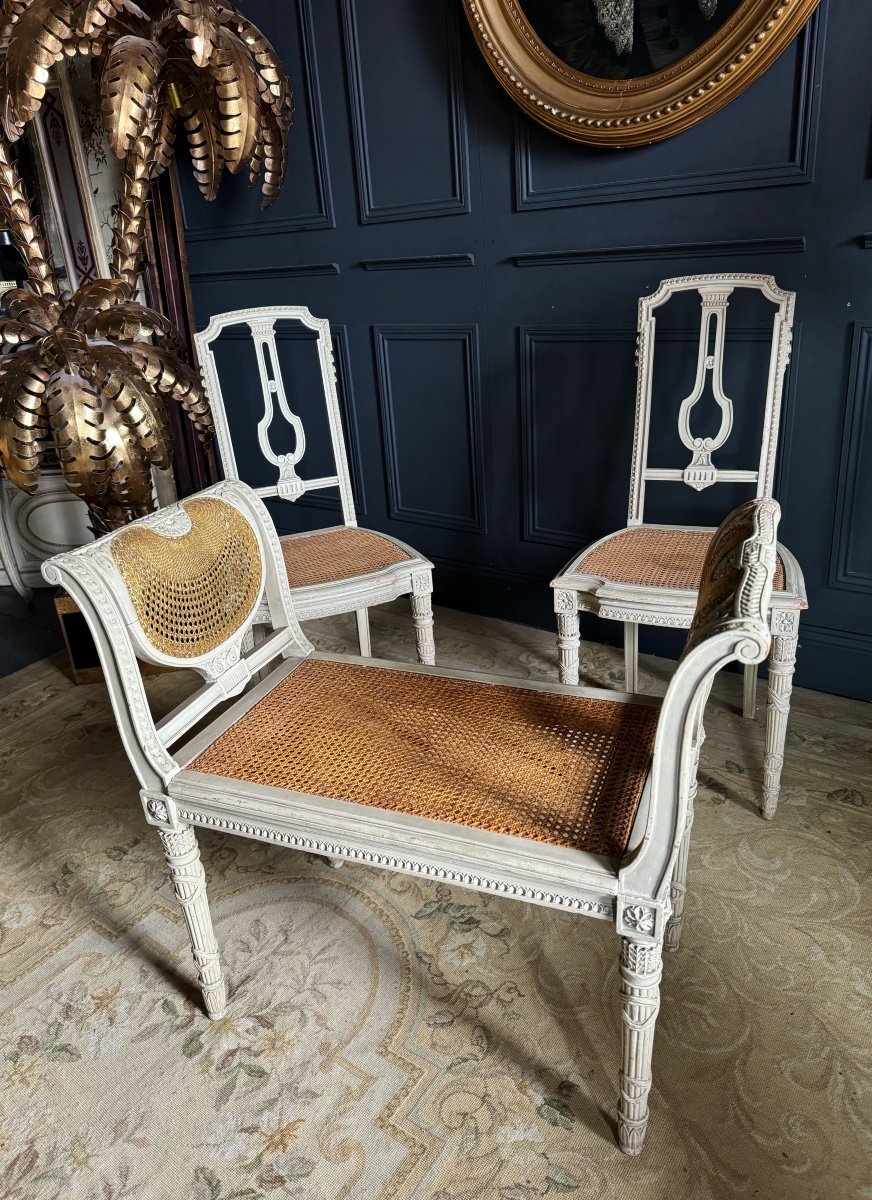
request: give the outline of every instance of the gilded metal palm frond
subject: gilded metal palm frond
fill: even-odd
[[[178,20],[186,34],[185,41],[195,66],[199,68],[205,68],[214,58],[219,46],[220,21],[215,3],[211,0],[173,0],[173,6],[176,10]]]
[[[111,402],[119,416],[135,438],[145,457],[156,467],[167,468],[171,462],[171,438],[164,403],[158,392],[121,348],[106,344],[94,347],[92,380],[103,397]]]
[[[167,52],[160,44],[138,36],[128,35],[117,39],[105,57],[100,86],[103,122],[112,152],[119,158],[125,158],[149,122],[153,122],[161,90],[161,78]]]
[[[40,361],[37,350],[32,347],[5,358],[0,366],[0,462],[9,481],[15,486],[31,494],[35,491],[39,479],[40,459],[46,433],[45,392],[51,375]]]
[[[107,338],[114,341],[141,341],[152,335],[158,338],[179,354],[184,354],[185,346],[180,334],[174,325],[159,313],[136,302],[131,301],[116,304],[83,320],[82,327],[88,335]]]
[[[208,68],[215,80],[222,148],[227,169],[232,173],[238,171],[241,165],[249,161],[257,142],[260,107],[259,76],[251,56],[244,44],[229,29],[221,28],[218,52]]]
[[[176,64],[176,70],[181,82],[183,98],[177,117],[182,121],[187,137],[194,177],[200,191],[207,201],[216,198],[225,164],[213,82],[204,72],[199,72],[187,64]]]
[[[145,376],[160,392],[170,395],[180,403],[194,426],[201,441],[208,445],[214,430],[209,404],[196,373],[169,351],[161,347],[141,342],[135,342],[125,346],[126,351]]]
[[[64,54],[64,47],[75,40],[76,22],[72,4],[64,0],[34,0],[20,14],[11,29],[4,69],[5,73],[7,99],[2,116],[7,135],[13,141],[19,136],[24,126],[37,112],[43,100],[50,70]]]
[[[130,283],[118,278],[85,284],[66,304],[16,288],[0,297],[9,316],[0,317],[0,337],[11,350],[0,361],[0,459],[10,481],[31,493],[37,486],[41,458],[48,444],[54,447],[68,487],[87,504],[92,528],[98,535],[154,507],[150,469],[171,465],[172,444],[165,403],[168,395],[182,405],[204,442],[213,431],[210,411],[196,374],[175,353],[183,345],[180,332],[161,315],[132,300]],[[144,340],[156,337],[158,346]]]

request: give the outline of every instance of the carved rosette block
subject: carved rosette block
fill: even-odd
[[[798,640],[797,634],[799,615],[798,611],[781,611],[774,615],[772,647],[768,664],[768,687],[766,741],[764,760],[763,800],[760,812],[765,819],[774,819],[779,798],[787,724],[789,715]]]
[[[429,570],[412,575],[412,593],[410,598],[413,621],[415,629],[416,644],[418,659],[423,665],[435,665],[436,655],[433,629],[434,623],[432,609],[432,574]]]
[[[192,952],[207,1012],[213,1020],[224,1016],[226,1008],[226,991],[208,905],[205,877],[194,830],[189,826],[179,831],[159,831],[176,896],[181,906],[190,937]]]
[[[619,1146],[628,1155],[638,1155],[643,1148],[649,1116],[649,1095],[652,1081],[651,1066],[655,1025],[660,1003],[659,985],[662,973],[661,945],[623,938],[620,962],[621,989],[620,993],[623,1030],[621,1080],[618,1110],[619,1122]]]
[[[559,679],[562,684],[577,685],[579,681],[579,655],[580,641],[577,596],[573,591],[559,589],[554,592],[554,605],[557,618]]]

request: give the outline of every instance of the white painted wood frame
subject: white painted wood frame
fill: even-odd
[[[251,524],[261,561],[260,593],[223,642],[198,657],[176,658],[156,649],[144,632],[112,552],[113,539],[126,536],[130,526],[47,562],[42,569],[49,582],[64,587],[78,602],[96,642],[123,743],[138,778],[145,818],[159,833],[189,933],[207,1012],[216,1019],[225,1012],[226,997],[194,829],[199,826],[314,852],[335,860],[353,860],[610,921],[620,938],[620,992],[623,1043],[619,1105],[619,1146],[631,1156],[641,1152],[648,1124],[654,1027],[659,1007],[662,950],[678,944],[703,710],[715,673],[729,662],[757,663],[769,653],[770,637],[766,619],[774,569],[778,507],[771,499],[755,502],[727,518],[707,570],[712,579],[730,570],[736,589],[702,611],[663,700],[585,688],[583,693],[619,706],[629,702],[660,708],[652,760],[625,854],[620,860],[569,848],[358,804],[233,780],[192,770],[190,762],[314,653],[298,623],[276,532],[262,501],[240,481],[226,481],[199,494],[229,504]],[[158,723],[152,716],[136,658],[169,667],[193,668],[204,678],[203,686]],[[564,695],[579,695],[578,688],[431,667],[394,664],[351,658],[370,670],[469,680]],[[172,542],[191,528],[186,501],[136,522]],[[249,636],[261,605],[269,616],[266,637],[256,642]],[[186,742],[187,735],[225,701],[241,697]]]

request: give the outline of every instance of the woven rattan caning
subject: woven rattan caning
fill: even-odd
[[[111,542],[111,551],[129,592],[130,599],[145,637],[158,651],[173,657],[193,658],[216,649],[236,631],[257,604],[261,582],[261,558],[257,540],[248,521],[236,508],[219,499],[192,499],[183,505],[192,525],[190,531],[179,536],[165,536],[146,528],[133,528],[120,532]]]
[[[333,662],[310,660],[300,666],[189,765],[192,770],[313,795],[323,796],[615,857],[623,855],[650,764],[658,711],[653,707]]]
[[[664,529],[639,526],[626,529],[612,536],[595,548],[580,561],[575,570],[576,574],[599,576],[612,582],[660,588],[695,590],[699,588],[704,562],[713,534],[702,530]],[[784,568],[779,556],[776,566],[774,585],[776,591],[784,589]]]
[[[321,584],[371,573],[392,565],[410,560],[409,554],[389,539],[353,526],[282,538],[281,545],[290,586],[294,588]]]

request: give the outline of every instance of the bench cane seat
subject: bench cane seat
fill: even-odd
[[[455,678],[444,678],[326,660],[306,660],[190,764],[190,770],[310,795],[317,795],[619,858],[624,854],[650,765],[659,708],[582,696],[558,695]]]

